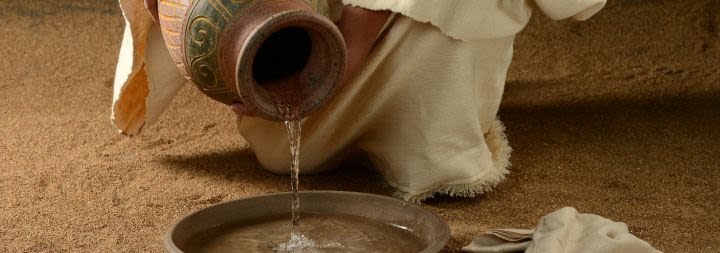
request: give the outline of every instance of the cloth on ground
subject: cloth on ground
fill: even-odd
[[[646,242],[629,233],[627,225],[621,222],[615,222],[594,214],[579,214],[576,209],[569,207],[564,207],[541,218],[535,230],[511,229],[496,229],[490,230],[479,236],[461,250],[465,252],[480,253],[508,253],[515,252],[536,253],[661,253]]]

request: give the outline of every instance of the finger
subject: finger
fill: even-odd
[[[230,106],[230,109],[239,116],[244,116],[246,113],[246,109],[244,105],[245,104],[239,103],[235,103]]]
[[[144,0],[145,6],[151,16],[153,20],[153,21],[158,22],[158,11],[157,0]]]
[[[248,109],[244,104],[240,103],[235,103],[230,106],[230,109],[234,112],[239,116],[245,116],[252,117],[257,116],[254,112]]]

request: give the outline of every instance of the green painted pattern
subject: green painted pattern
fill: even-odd
[[[188,71],[193,83],[207,95],[214,99],[227,104],[241,101],[239,95],[228,89],[219,72],[218,63],[218,47],[220,36],[229,22],[237,15],[241,14],[242,10],[260,1],[277,1],[275,0],[202,0],[193,2],[188,18],[184,41]],[[328,15],[328,6],[326,0],[306,0],[322,15]]]

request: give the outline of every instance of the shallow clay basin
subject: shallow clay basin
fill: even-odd
[[[424,249],[420,252],[438,252],[444,248],[451,235],[448,225],[438,216],[416,205],[394,198],[378,195],[353,192],[331,191],[305,191],[300,193],[301,212],[323,215],[349,215],[362,217],[383,224],[404,228],[417,236],[422,243]],[[165,238],[165,245],[167,250],[172,253],[188,252],[192,239],[202,234],[227,224],[237,224],[250,223],[270,217],[287,216],[289,223],[291,194],[286,192],[257,196],[220,203],[195,212],[185,217],[172,227]]]

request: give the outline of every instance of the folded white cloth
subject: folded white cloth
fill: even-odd
[[[479,236],[471,243],[463,248],[463,252],[484,253],[516,252],[535,253],[661,253],[646,242],[629,233],[627,225],[621,222],[615,222],[594,214],[579,214],[576,209],[569,207],[564,207],[541,218],[536,230],[502,229],[490,230]]]

